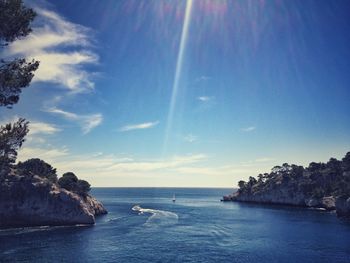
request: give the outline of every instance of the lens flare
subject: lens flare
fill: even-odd
[[[188,35],[189,28],[190,24],[192,7],[192,0],[187,0],[184,19],[181,36],[179,49],[178,53],[174,80],[172,88],[172,92],[171,97],[166,126],[164,144],[163,149],[163,153],[165,153],[167,148],[168,139],[172,129],[172,124],[174,113],[179,85],[182,71],[183,62],[185,51]]]

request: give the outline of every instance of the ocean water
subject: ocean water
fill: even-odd
[[[219,201],[222,196],[230,193],[232,189],[150,188],[94,188],[93,193],[109,209],[109,214],[98,218],[95,226],[53,227],[42,227],[4,230],[0,230],[0,262],[158,262],[350,262],[350,222],[337,219],[334,213],[298,208],[292,208],[277,206],[263,206],[230,202],[224,203]],[[176,193],[176,203],[172,202],[172,195]]]

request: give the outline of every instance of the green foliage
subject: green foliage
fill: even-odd
[[[21,89],[28,86],[33,76],[33,72],[38,68],[39,62],[34,61],[28,62],[24,59],[15,59],[12,61],[5,61],[0,58],[0,106],[4,106],[11,108],[13,104],[18,102]],[[0,47],[3,47],[19,38],[27,36],[31,31],[30,24],[36,15],[33,10],[24,6],[22,0],[0,0]],[[10,173],[10,165],[15,162],[18,150],[22,145],[24,138],[28,132],[28,122],[20,118],[17,122],[4,125],[0,127],[0,177],[2,178]]]
[[[311,172],[315,172],[325,168],[325,164],[321,163],[311,162],[309,165],[308,170]]]
[[[274,166],[271,170],[272,173],[277,173],[283,168],[280,166]]]
[[[40,62],[33,60],[29,62],[22,58],[23,59],[15,59],[11,61],[6,61],[0,58],[0,106],[5,106],[9,108],[18,102],[20,94],[23,88],[28,87],[33,77],[33,72],[37,70]],[[22,0],[0,0],[0,46],[5,46],[19,38],[27,36],[32,30],[30,24],[36,16],[35,12],[31,9],[24,6]]]
[[[81,195],[87,194],[91,189],[91,187],[89,183],[87,181],[83,180],[78,180],[77,184],[78,190],[77,188],[77,192]]]
[[[0,0],[0,43],[5,46],[9,42],[11,42],[19,38],[27,36],[31,31],[30,24],[33,20],[37,14],[31,9],[24,6],[22,0]]]
[[[5,106],[9,107],[18,102],[21,88],[28,86],[33,76],[32,72],[36,70],[38,66],[38,62],[33,61],[28,63],[23,59],[16,59],[12,61],[5,61],[0,58],[0,106]],[[13,41],[21,37],[28,35],[31,31],[30,24],[35,16],[35,12],[31,9],[26,8],[23,4],[21,0],[0,0],[0,46],[4,46]],[[21,147],[25,137],[28,132],[28,122],[20,118],[17,122],[0,127],[0,171],[2,175],[9,173],[9,165],[15,162],[17,155],[17,150]]]
[[[257,181],[254,177],[250,176],[249,179],[248,184],[247,182],[249,188],[250,187],[251,187],[257,183]]]
[[[342,160],[342,162],[343,170],[347,172],[348,170],[350,173],[350,152],[348,152]]]
[[[12,124],[10,123],[0,127],[0,165],[5,166],[15,162],[17,155],[17,151],[22,145],[25,140],[24,138],[28,132],[28,122],[24,119],[21,118],[16,122]]]
[[[244,183],[246,182],[242,180],[238,182],[239,189],[242,191],[244,191],[246,183]]]
[[[59,177],[58,183],[60,187],[64,188],[69,191],[73,191],[76,189],[76,185],[78,181],[78,180],[77,176],[73,173],[72,172],[68,172],[64,174],[63,175],[60,179]]]
[[[66,190],[74,192],[81,195],[86,195],[91,189],[90,185],[87,181],[83,180],[79,180],[75,174],[71,172],[66,172],[60,179],[59,177],[58,183],[60,187],[66,189]]]
[[[55,183],[57,182],[57,178],[56,169],[54,168],[49,164],[44,161],[37,158],[33,158],[28,160],[24,162],[20,162],[17,164],[17,168],[22,171],[20,172],[26,175],[30,174],[31,175],[37,175],[44,178],[47,178],[50,182]]]
[[[318,198],[331,195],[337,196],[344,195],[350,197],[350,152],[340,161],[332,157],[327,163],[317,163],[313,162],[306,168],[294,164],[290,165],[285,163],[281,166],[276,166],[272,168],[271,173],[258,175],[258,180],[252,177],[250,177],[248,182],[240,181],[238,185],[240,192],[252,193],[257,192],[265,192],[277,190],[281,187],[285,187],[290,189],[291,193],[301,193],[307,196]]]
[[[39,62],[33,60],[30,62],[28,62],[24,59],[16,59],[8,63],[2,60],[1,59],[0,70],[0,106],[5,106],[10,108],[19,101],[19,96],[23,88],[28,87],[34,75],[33,72],[39,67]]]

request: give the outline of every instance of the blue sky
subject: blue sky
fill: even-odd
[[[31,120],[31,132],[19,155],[19,161],[39,156],[58,168],[59,173],[70,171],[91,182],[93,186],[181,186],[232,187],[240,180],[268,171],[275,165],[287,162],[305,165],[312,161],[326,161],[331,157],[341,158],[350,148],[350,33],[350,4],[345,1],[112,1],[27,1],[38,13],[31,35],[11,45],[3,51],[5,56],[24,56],[41,60],[41,65],[30,87],[23,92],[19,103],[12,110],[0,109],[2,123],[20,116]]]

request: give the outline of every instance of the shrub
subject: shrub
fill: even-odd
[[[83,180],[78,180],[77,185],[78,188],[77,191],[79,194],[84,195],[88,193],[91,189],[91,187],[89,183],[87,181]]]
[[[77,176],[73,173],[72,172],[68,172],[64,174],[63,175],[60,179],[59,177],[58,183],[60,187],[64,188],[69,191],[73,191],[76,190],[77,187],[76,187],[78,180]]]
[[[60,179],[59,177],[58,183],[60,187],[66,189],[66,190],[74,192],[80,195],[85,195],[91,190],[91,186],[90,185],[87,181],[83,180],[79,180],[77,176],[74,173],[70,172],[66,172]]]
[[[28,160],[24,162],[20,162],[17,164],[17,168],[21,170],[21,173],[23,173],[35,175],[39,176],[43,178],[47,178],[50,182],[56,183],[57,182],[57,178],[56,169],[54,168],[49,164],[42,160],[37,158],[33,158]]]

